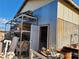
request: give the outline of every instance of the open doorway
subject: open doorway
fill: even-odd
[[[48,26],[41,26],[40,28],[40,32],[39,45],[39,49],[43,48],[41,47],[47,48],[47,36],[48,30]]]

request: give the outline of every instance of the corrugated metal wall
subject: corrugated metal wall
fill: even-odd
[[[50,44],[52,47],[50,48],[55,47],[56,43],[56,29],[57,15],[57,0],[56,0],[52,2],[34,11],[34,15],[37,16],[38,20],[38,24],[39,26],[42,25],[49,25],[50,29],[49,30],[49,34],[47,35],[50,35],[48,39],[50,40]]]
[[[79,19],[79,15],[74,11],[76,10],[74,10],[70,7],[71,6],[67,4],[62,2],[63,1],[59,2],[61,1],[58,1],[58,10],[57,19],[58,17],[57,22],[57,34],[56,38],[57,42],[56,41],[57,47],[58,48],[62,48],[63,46],[70,45],[70,39],[74,39],[72,40],[75,41],[71,43],[78,43],[78,31]],[[72,38],[71,37],[72,34]],[[77,35],[74,35],[75,34]]]
[[[57,17],[67,21],[71,22],[75,24],[79,24],[79,14],[77,14],[77,13],[72,10],[74,9],[70,9],[72,8],[68,5],[66,6],[67,5],[63,4],[63,2],[58,2],[58,16]]]
[[[62,48],[63,46],[70,45],[70,41],[72,38],[73,42],[71,43],[78,43],[78,34],[79,28],[78,30],[78,25],[75,24],[61,19],[58,19],[57,30],[57,48]],[[70,36],[73,35],[72,37]],[[77,35],[74,35],[75,34]]]

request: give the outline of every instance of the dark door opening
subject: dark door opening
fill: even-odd
[[[47,48],[47,36],[48,26],[44,26],[40,27],[40,36],[39,45],[39,49],[43,48],[41,47]]]

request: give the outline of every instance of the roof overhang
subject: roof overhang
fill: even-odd
[[[62,0],[74,7],[74,10],[75,8],[78,12],[79,10],[79,6],[71,0]],[[24,7],[30,0],[24,0],[23,4],[22,5],[17,12],[16,15],[19,13],[20,13],[20,12]]]
[[[22,5],[17,12],[16,14],[21,13],[21,12],[24,9],[25,6],[29,6],[30,7],[30,9],[27,7],[27,9],[31,10],[32,9],[32,7],[34,8],[33,6],[35,6],[37,10],[37,7],[35,6],[35,4],[38,4],[38,5],[44,6],[44,5],[42,5],[42,3],[40,4],[38,2],[43,2],[43,4],[45,4],[45,3],[47,4],[48,3],[52,2],[52,1],[54,1],[54,0],[24,0],[23,4]],[[32,7],[31,6],[30,4],[32,4],[33,5]],[[24,11],[23,12],[29,11],[28,10]],[[37,2],[34,4],[35,1]],[[38,6],[38,9],[40,6]],[[33,4],[31,2],[33,2]],[[43,1],[46,1],[46,2]],[[46,3],[46,2],[48,2]],[[34,5],[33,4],[34,4]],[[32,11],[33,11],[33,10]]]
[[[30,0],[24,0],[23,4],[22,5],[19,9],[16,14],[20,13],[20,11],[24,8],[25,4],[28,4],[26,3]]]
[[[75,10],[79,11],[79,6],[71,0],[63,0],[69,4],[75,8],[73,9],[77,9]]]

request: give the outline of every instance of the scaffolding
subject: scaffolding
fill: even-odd
[[[31,31],[31,26],[33,24],[37,25],[37,17],[35,17],[32,15],[32,12],[27,11],[27,12],[24,12],[17,15],[16,15],[16,17],[14,17],[14,19],[6,23],[6,26],[8,24],[10,25],[10,32],[9,33],[10,33],[10,37],[12,37],[11,35],[14,33],[19,33],[20,35],[19,35],[19,42],[21,43],[23,38],[23,33],[26,33],[30,35],[30,31]],[[19,59],[21,59],[21,50],[23,49],[21,48],[21,44],[20,45]],[[29,28],[26,28],[25,30],[23,26],[24,26],[24,24],[27,25]],[[5,28],[6,29],[6,27]],[[28,25],[29,25],[29,26]],[[30,41],[29,41],[30,42]],[[29,45],[30,46],[30,45]],[[29,47],[30,48],[30,47]]]

